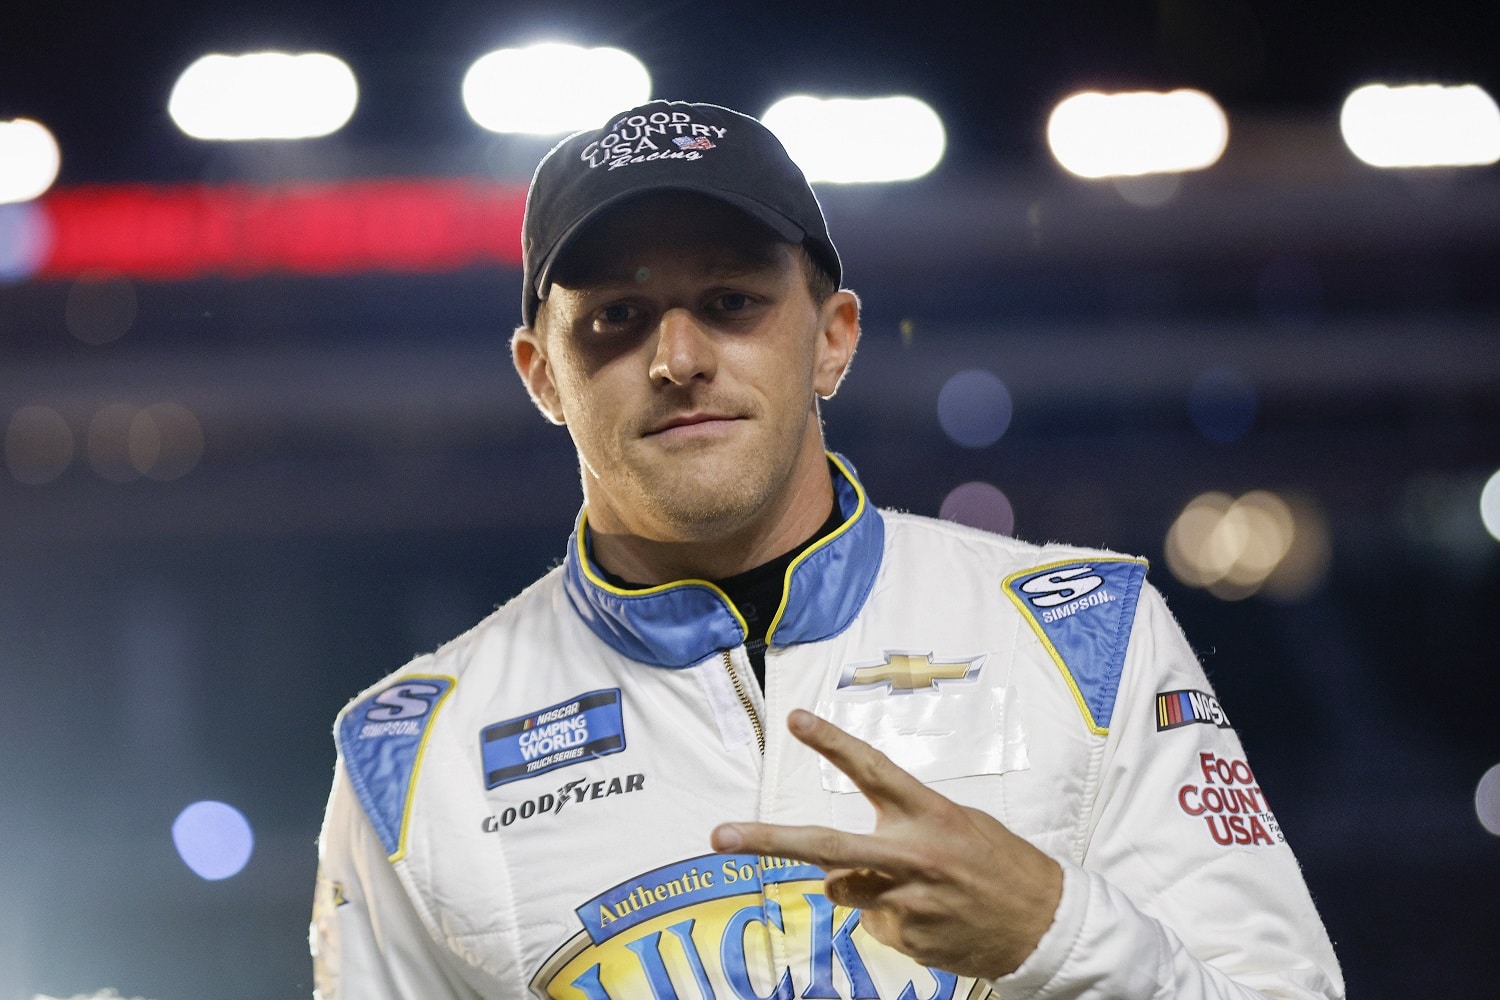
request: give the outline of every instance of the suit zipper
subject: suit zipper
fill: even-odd
[[[728,672],[737,696],[749,719],[755,734],[760,753],[763,757],[765,753],[765,738],[762,725],[754,709],[753,704],[744,688],[739,675],[735,669],[729,651],[725,649],[722,653],[723,661]]]

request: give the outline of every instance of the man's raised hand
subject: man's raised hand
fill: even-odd
[[[873,805],[877,822],[873,834],[852,834],[824,827],[741,823],[721,824],[710,837],[715,850],[792,858],[821,866],[826,873],[825,892],[832,902],[862,909],[861,925],[878,940],[927,966],[966,976],[993,979],[1014,971],[1033,951],[1053,919],[1062,890],[1062,872],[1057,863],[988,814],[955,803],[920,783],[872,746],[808,712],[797,709],[787,718],[790,732],[845,773]]]

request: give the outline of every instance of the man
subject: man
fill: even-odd
[[[369,689],[337,721],[339,761],[323,833],[312,939],[322,1000],[457,997],[691,1000],[949,1000],[956,997],[1335,997],[1343,990],[1336,959],[1258,782],[1189,648],[1136,558],[1033,544],[873,507],[847,461],[824,451],[817,402],[835,393],[859,340],[859,313],[813,193],[775,139],[754,120],[715,106],[652,102],[558,145],[536,171],[524,219],[524,324],[513,337],[515,367],[544,417],[567,428],[578,451],[585,502],[563,564],[468,633]]]

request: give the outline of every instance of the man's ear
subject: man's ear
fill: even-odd
[[[562,426],[566,421],[547,358],[543,338],[535,328],[522,326],[516,329],[512,337],[511,344],[513,363],[534,404],[549,421]]]
[[[828,399],[835,394],[852,360],[860,335],[860,303],[856,293],[843,289],[836,292],[825,301],[819,312],[819,336],[815,362],[814,389],[821,398]]]

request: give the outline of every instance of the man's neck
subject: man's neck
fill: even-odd
[[[593,560],[616,577],[652,586],[684,579],[723,579],[750,570],[791,550],[815,533],[830,513],[835,501],[826,459],[820,449],[813,473],[801,469],[791,477],[790,489],[747,525],[706,540],[664,541],[623,530],[610,530],[610,518],[595,518],[591,507],[589,522],[590,551]]]

